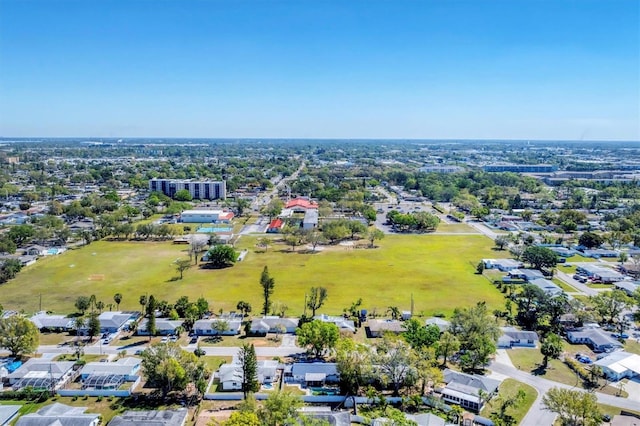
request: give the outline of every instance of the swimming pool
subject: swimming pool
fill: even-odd
[[[339,388],[335,387],[309,387],[309,388],[314,396],[320,396],[325,395],[329,396],[336,395],[340,395],[340,391]]]
[[[197,232],[202,233],[210,233],[225,232],[229,232],[233,229],[230,227],[201,227],[197,229]]]
[[[63,248],[48,248],[46,252],[47,255],[56,255],[61,253],[65,251],[65,249]]]

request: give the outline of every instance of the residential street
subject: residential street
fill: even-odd
[[[504,377],[508,377],[527,384],[535,388],[538,392],[538,397],[523,420],[520,426],[529,426],[552,425],[556,415],[544,409],[542,405],[542,397],[550,388],[557,387],[571,389],[581,389],[545,379],[539,376],[535,376],[520,370],[514,367],[505,352],[503,356],[498,355],[489,368],[493,372]],[[605,404],[631,410],[637,410],[639,405],[638,401],[595,392],[599,402]],[[506,355],[508,361],[504,360]]]

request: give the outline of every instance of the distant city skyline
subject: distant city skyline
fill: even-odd
[[[0,137],[174,138],[433,139],[598,140],[640,141],[640,2],[629,0],[521,0],[383,1],[379,0],[257,1],[158,1],[0,0]]]

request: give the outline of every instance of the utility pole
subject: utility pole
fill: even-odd
[[[414,314],[414,302],[413,293],[411,293],[411,314],[412,318]]]
[[[305,293],[304,302],[304,312],[303,310],[304,314],[302,314],[306,317],[307,301],[307,293]]]

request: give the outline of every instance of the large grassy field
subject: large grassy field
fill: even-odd
[[[275,280],[274,301],[286,304],[291,315],[302,314],[305,294],[314,285],[327,287],[329,297],[321,312],[338,314],[358,298],[363,298],[363,308],[383,314],[389,305],[409,310],[413,293],[415,312],[429,315],[440,312],[449,315],[455,307],[469,306],[479,301],[486,301],[491,310],[503,304],[503,296],[487,279],[473,273],[478,262],[483,257],[505,256],[509,253],[492,251],[493,241],[481,235],[388,235],[376,249],[355,249],[337,246],[315,253],[309,253],[302,247],[291,253],[286,245],[274,244],[265,252],[255,246],[257,237],[242,237],[235,248],[250,250],[245,260],[230,268],[219,270],[201,269],[195,266],[185,272],[183,280],[178,280],[173,263],[176,259],[187,257],[187,247],[166,242],[134,242],[102,241],[52,257],[42,259],[22,271],[17,278],[1,286],[0,303],[7,309],[38,311],[41,296],[43,309],[61,313],[74,313],[74,301],[79,295],[94,295],[106,304],[113,302],[113,295],[118,292],[124,294],[120,309],[130,310],[139,309],[139,295],[149,294],[173,302],[183,294],[194,300],[201,296],[206,298],[214,310],[234,310],[238,300],[249,301],[258,313],[262,303],[259,280],[262,269],[266,264]]]

